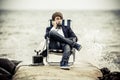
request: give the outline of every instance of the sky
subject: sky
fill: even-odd
[[[108,10],[111,9],[109,10],[113,9],[111,10],[116,9],[120,9],[120,0],[0,0],[0,9],[10,9],[15,10],[13,9],[17,10],[15,9],[20,10],[54,10],[58,9],[73,10],[91,10],[98,9],[96,10],[100,9],[105,10],[103,9],[107,10],[106,9]]]

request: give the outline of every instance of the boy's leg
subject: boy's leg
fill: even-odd
[[[64,37],[58,33],[56,32],[58,31],[53,31],[55,30],[51,31],[50,32],[49,36],[50,34],[50,38],[54,39],[56,41],[63,43],[68,44],[73,47],[79,51],[81,49],[81,45],[80,45],[77,43],[76,42]]]
[[[61,68],[65,69],[69,69],[68,62],[69,62],[69,58],[71,54],[71,49],[70,45],[66,44],[62,44],[63,54],[62,59],[60,63]]]

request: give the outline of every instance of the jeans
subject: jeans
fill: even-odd
[[[75,42],[76,44],[75,40],[76,39],[72,40],[68,38],[66,38],[62,36],[58,33],[55,31],[50,31],[49,35],[50,37],[50,45],[49,45],[51,49],[62,49],[63,50],[63,54],[62,59],[61,61],[69,63],[68,62],[69,58],[71,54],[71,50],[73,45],[74,45]]]
[[[63,36],[58,33],[56,33],[58,32],[53,30],[49,32],[50,39],[51,39],[58,42],[67,44],[71,46],[72,47],[77,44],[75,41],[68,38],[63,37]]]

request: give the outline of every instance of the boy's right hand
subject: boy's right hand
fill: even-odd
[[[56,29],[57,25],[56,21],[52,21],[53,28],[54,26]]]

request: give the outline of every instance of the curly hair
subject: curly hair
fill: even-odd
[[[53,12],[52,19],[53,20],[55,20],[55,17],[59,16],[62,20],[63,18],[63,14],[60,12],[55,12],[54,14]]]

